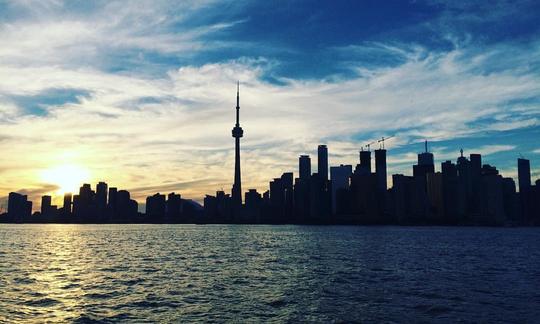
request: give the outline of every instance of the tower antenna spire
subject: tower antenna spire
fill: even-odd
[[[239,126],[239,111],[240,107],[239,102],[239,81],[237,81],[237,98],[236,115],[236,126]]]

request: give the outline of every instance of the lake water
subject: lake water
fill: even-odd
[[[262,226],[132,225],[14,225],[0,224],[0,322],[75,322],[84,323],[96,321],[173,322],[209,321],[226,322],[341,322],[345,321],[378,322],[536,322],[540,322],[540,228],[372,227]]]

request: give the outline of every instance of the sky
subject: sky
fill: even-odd
[[[84,182],[106,181],[111,186],[129,190],[140,203],[150,194],[176,192],[198,201],[220,189],[230,192],[234,168],[234,141],[230,134],[235,119],[236,81],[240,81],[243,189],[267,190],[268,181],[290,170],[297,174],[298,155],[310,153],[315,170],[317,144],[328,144],[330,165],[358,164],[358,150],[379,138],[395,136],[385,142],[388,153],[388,173],[412,174],[412,167],[427,138],[439,170],[441,161],[456,160],[460,151],[483,154],[483,162],[496,165],[504,176],[517,178],[517,157],[530,159],[534,182],[540,176],[540,1],[442,1],[438,0],[390,1],[225,1],[211,0],[157,1],[118,1],[0,0],[0,198],[12,191],[28,194],[37,209],[40,195],[51,194],[58,198],[66,191],[74,191]]]

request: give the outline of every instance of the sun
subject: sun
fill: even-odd
[[[90,174],[88,170],[84,168],[77,165],[66,164],[64,165],[56,166],[46,170],[42,171],[42,179],[48,183],[54,184],[58,186],[59,188],[56,193],[60,195],[67,193],[76,193],[81,185],[88,180]]]

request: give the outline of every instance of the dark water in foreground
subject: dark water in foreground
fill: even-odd
[[[540,322],[540,229],[399,227],[227,226],[163,225],[4,225],[0,227],[0,322],[43,322],[140,321],[185,322],[193,321],[276,322],[332,322],[351,321],[374,322],[464,321],[485,322]]]

